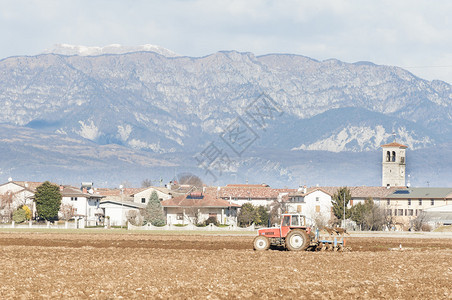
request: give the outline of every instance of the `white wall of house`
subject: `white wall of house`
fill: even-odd
[[[96,215],[95,216],[96,211],[99,207],[100,202],[99,198],[90,198],[78,196],[66,196],[62,198],[62,204],[67,204],[72,206],[75,210],[75,215],[81,215],[86,216],[88,222],[92,222],[98,219]]]
[[[137,203],[143,204],[147,204],[153,191],[156,191],[158,196],[161,201],[169,199],[173,198],[172,197],[170,194],[166,193],[163,192],[158,189],[154,188],[155,187],[151,187],[138,193],[134,194],[134,202]]]
[[[250,203],[255,206],[264,206],[266,207],[272,204],[276,199],[266,199],[244,198],[234,198],[228,199],[224,198],[222,199],[227,201],[231,200],[231,202],[237,204],[242,205],[246,203]]]
[[[11,197],[12,203],[8,206],[4,206],[0,211],[0,222],[5,220],[2,216],[9,215],[13,212],[19,207],[23,205],[27,205],[32,212],[33,217],[36,212],[36,206],[32,198],[34,195],[34,193],[17,184],[13,182],[9,182],[0,186],[0,195],[3,197]]]
[[[122,205],[117,203],[105,202],[107,203],[102,203],[101,202],[100,207],[104,210],[105,218],[109,217],[109,221],[111,226],[126,226],[127,216],[130,211],[139,211],[139,209],[135,207],[131,207],[126,205]]]
[[[330,195],[320,190],[318,190],[308,194],[303,197],[289,198],[290,200],[287,204],[288,208],[288,212],[298,212],[305,215],[307,223],[312,226],[316,224],[316,220],[322,222],[326,224],[331,220],[331,207],[332,209],[331,197]]]
[[[166,207],[164,208],[166,216],[167,224],[182,224],[195,223],[195,213],[198,213],[198,223],[201,223],[205,221],[211,216],[216,216],[217,220],[220,224],[236,224],[236,218],[237,214],[235,208],[192,208],[170,207]]]
[[[12,193],[13,195],[13,209],[17,209],[19,206],[23,205],[27,205],[31,210],[33,207],[33,200],[30,198],[34,196],[34,193],[33,193],[19,185],[18,185],[13,182],[9,182],[0,186],[0,195],[4,195],[8,193]]]

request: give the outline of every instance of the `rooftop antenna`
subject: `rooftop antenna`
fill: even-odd
[[[395,143],[396,141],[396,134],[394,130],[392,133],[394,140]]]

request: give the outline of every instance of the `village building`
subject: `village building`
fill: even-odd
[[[16,181],[14,181],[10,178],[8,182],[0,185],[0,222],[9,222],[13,211],[23,205],[27,205],[32,212],[33,217],[36,212],[36,207],[33,199],[35,191],[38,186],[42,184],[42,182]]]
[[[233,202],[221,199],[212,195],[199,192],[191,192],[191,193],[166,200],[161,202],[165,212],[167,224],[198,224],[203,222],[210,218],[220,224],[235,225],[237,224],[237,209],[241,206]]]
[[[117,226],[127,226],[127,219],[131,212],[137,212],[141,209],[147,206],[144,204],[134,202],[134,195],[144,190],[143,188],[116,188],[112,189],[106,188],[94,188],[94,194],[98,194],[105,197],[100,201],[99,206],[103,211],[106,225]]]
[[[383,158],[382,159],[382,186],[389,187],[397,186],[401,187],[406,185],[405,177],[406,175],[405,168],[406,170],[406,150],[407,146],[401,144],[396,142],[392,142],[392,143],[381,145]]]
[[[436,188],[432,187],[422,188],[411,188],[397,189],[390,194],[386,196],[382,202],[387,211],[393,218],[396,223],[400,223],[409,226],[414,219],[421,215],[421,213],[425,211],[425,222],[434,222],[436,217],[436,225],[447,224],[452,218],[451,208],[452,204],[452,188]]]
[[[155,187],[151,186],[151,187],[141,189],[141,190],[136,193],[132,194],[134,202],[147,205],[148,202],[151,196],[154,191],[156,192],[159,199],[161,201],[170,199],[174,197],[183,195],[186,193],[179,192],[170,188],[162,187]]]
[[[99,207],[101,199],[105,197],[94,193],[92,186],[90,188],[84,187],[79,188],[65,185],[67,186],[60,186],[60,190],[62,197],[62,203],[59,214],[59,218],[73,218],[77,219],[82,218],[85,222],[84,226],[95,226],[100,225],[104,215],[104,212]]]
[[[271,204],[279,199],[280,194],[277,190],[272,188],[266,184],[229,184],[223,187],[209,187],[205,189],[205,193],[224,200],[240,205],[240,206],[246,203],[250,203],[255,206],[264,206],[269,208]]]
[[[302,187],[296,192],[288,194],[287,197],[286,205],[283,206],[287,212],[295,212],[303,214],[305,216],[307,224],[313,226],[325,226],[333,219],[332,210],[331,194],[317,187],[308,189],[306,187]]]

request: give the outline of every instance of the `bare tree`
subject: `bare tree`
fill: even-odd
[[[284,201],[280,201],[274,200],[270,205],[270,220],[271,224],[279,224],[281,221],[281,216],[280,218],[281,213],[288,211],[288,203]]]
[[[61,204],[59,214],[60,217],[61,215],[61,219],[66,220],[66,221],[70,219],[75,216],[75,211],[76,209],[70,204]]]
[[[4,194],[0,194],[0,213],[1,221],[4,222],[10,222],[12,219],[12,217],[14,209],[13,204],[14,200],[14,196],[12,192],[10,191],[9,191]]]
[[[149,179],[144,179],[141,184],[141,187],[144,188],[151,187],[152,185],[152,181]]]
[[[198,207],[187,207],[189,208],[185,208],[186,216],[188,216],[189,221],[194,224],[196,225],[200,223],[200,219],[201,215],[200,210]]]
[[[178,182],[181,185],[190,185],[195,187],[199,189],[203,187],[203,181],[197,176],[193,174],[189,173],[182,173],[177,176]]]
[[[128,212],[126,217],[128,222],[135,226],[142,226],[144,222],[144,219],[139,211],[132,210],[128,211]]]
[[[425,212],[421,211],[417,217],[412,220],[411,221],[411,228],[415,230],[416,231],[430,231],[431,229],[429,225],[427,223],[427,216]]]

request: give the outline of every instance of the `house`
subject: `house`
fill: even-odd
[[[382,202],[385,206],[391,216],[393,216],[395,222],[403,224],[407,226],[411,224],[409,223],[418,216],[425,210],[427,213],[431,213],[435,212],[437,214],[441,212],[447,213],[449,210],[448,206],[452,205],[452,188],[433,188],[428,187],[414,188],[405,188],[397,189],[390,194],[383,198]]]
[[[350,191],[351,198],[348,207],[356,206],[359,203],[363,204],[366,200],[371,198],[376,204],[380,204],[385,197],[393,192],[398,189],[404,189],[404,187],[394,187],[372,186],[350,186],[352,187],[347,187]],[[320,187],[321,189],[329,194],[333,197],[342,187]]]
[[[11,221],[12,213],[18,208],[23,205],[27,205],[30,209],[32,211],[32,215],[35,216],[36,211],[36,207],[33,198],[37,187],[43,183],[41,182],[18,181],[14,181],[10,178],[8,182],[0,185],[0,222],[7,222]]]
[[[60,191],[62,195],[62,203],[59,214],[59,218],[63,218],[80,217],[84,219],[87,226],[95,226],[100,224],[100,220],[103,215],[103,211],[99,209],[100,200],[105,197],[99,194],[95,194],[93,188],[78,188],[68,185],[60,186]]]
[[[205,193],[210,195],[214,197],[220,198],[224,200],[230,201],[241,206],[246,203],[250,203],[256,206],[260,206],[260,205],[268,207],[275,201],[278,200],[279,195],[278,191],[265,184],[229,184],[223,187],[209,187],[205,189]]]
[[[99,208],[103,210],[104,217],[109,221],[109,225],[116,226],[126,226],[128,216],[133,212],[138,213],[141,208],[145,208],[146,205],[144,204],[134,202],[134,195],[144,190],[143,188],[117,188],[113,189],[105,188],[98,188],[94,190],[94,194],[99,194],[105,197],[99,202]]]
[[[201,192],[193,192],[188,194],[165,200],[161,202],[165,212],[167,220],[167,224],[186,224],[191,223],[196,224],[204,222],[209,218],[215,218],[219,224],[237,224],[237,209],[240,205],[214,196],[209,194],[205,194]]]
[[[99,207],[102,209],[105,216],[109,221],[109,225],[116,226],[126,226],[128,217],[133,213],[131,212],[138,213],[142,208],[143,210],[146,206],[145,204],[137,203],[130,201],[125,201],[115,200],[110,198],[106,198],[100,202]]]
[[[174,190],[168,188],[162,187],[149,187],[141,190],[134,194],[132,194],[134,202],[147,205],[151,195],[154,191],[156,192],[160,201],[171,199],[174,196],[180,196],[184,194]]]
[[[287,212],[297,212],[303,214],[306,218],[307,223],[312,226],[326,226],[333,218],[332,209],[331,194],[318,187],[308,189],[305,187],[299,189],[297,192],[288,194],[284,206]]]
[[[433,207],[424,209],[423,211],[425,215],[424,214],[424,218],[425,222],[434,227],[437,227],[441,225],[452,225],[452,204],[448,204],[446,205]]]

